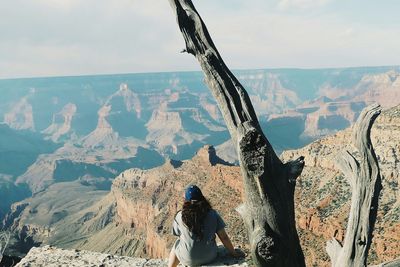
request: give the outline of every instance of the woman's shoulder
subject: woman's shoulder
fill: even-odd
[[[174,221],[178,222],[182,220],[182,210],[178,210],[180,211],[177,211],[174,217],[173,216],[174,220]]]
[[[209,213],[208,214],[209,216],[216,217],[220,217],[220,215],[218,211],[214,209],[210,209]]]
[[[211,208],[209,211],[210,214],[217,214],[218,213],[215,209]]]
[[[212,208],[213,209],[209,210],[215,214],[219,214],[220,213],[216,210]]]

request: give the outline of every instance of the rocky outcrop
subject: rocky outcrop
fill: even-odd
[[[222,121],[222,116],[217,105],[212,101],[205,96],[201,96],[200,100],[200,104],[208,113],[211,117],[213,119],[216,121]]]
[[[143,140],[146,135],[146,130],[144,126],[146,122],[142,117],[148,110],[143,110],[141,101],[138,94],[129,89],[128,84],[122,82],[118,91],[108,97],[103,105],[98,112],[98,116],[99,118],[97,127],[94,132],[94,136],[98,135],[104,132],[104,136],[115,135],[122,138],[129,137]],[[96,141],[96,138],[91,138],[95,141]]]
[[[85,137],[83,138],[81,142],[83,146],[87,147],[91,147],[95,148],[98,143],[102,143],[111,144],[115,143],[118,139],[118,134],[114,132],[111,126],[107,120],[106,119],[106,118],[109,114],[111,110],[111,106],[107,105],[104,105],[98,112],[98,122],[97,126],[95,130]]]
[[[246,75],[240,74],[237,76],[240,80],[244,80],[245,87],[250,87],[250,97],[253,104],[254,108],[262,114],[267,114],[280,113],[288,109],[294,108],[302,102],[296,91],[283,85],[282,77],[276,73],[258,73],[260,74]]]
[[[146,125],[149,132],[149,134],[146,138],[146,141],[152,143],[156,146],[162,151],[167,152],[174,154],[178,154],[178,145],[186,143],[192,143],[194,139],[190,134],[185,132],[182,126],[182,121],[179,112],[170,111],[166,111],[165,108],[162,108],[154,111],[150,120]],[[174,139],[178,135],[182,141],[178,144]],[[172,148],[168,151],[167,147]]]
[[[118,92],[111,96],[109,100],[106,102],[111,102],[113,98],[118,96],[122,98],[125,105],[126,111],[130,112],[134,110],[136,114],[136,117],[140,119],[141,118],[142,106],[141,102],[138,95],[129,89],[128,84],[124,83],[122,83]]]
[[[192,156],[190,151],[196,150],[206,143],[214,143],[218,144],[222,141],[227,138],[227,130],[217,121],[216,121],[209,115],[212,108],[208,105],[204,106],[210,110],[203,109],[203,107],[174,107],[173,103],[170,108],[168,103],[163,102],[158,109],[154,110],[150,119],[146,125],[148,132],[146,138],[146,142],[154,146],[161,153],[172,158],[187,158],[182,155],[188,155]]]
[[[162,266],[166,266],[165,261],[161,260],[149,260],[138,258],[132,258],[121,256],[117,256],[87,251],[71,250],[66,250],[55,248],[56,247],[44,246],[46,247],[32,248],[25,258],[22,259],[16,266],[22,267],[35,266],[39,267],[56,266],[69,266],[73,267],[94,266],[100,267],[101,266],[111,266],[115,267],[120,266]]]
[[[76,114],[77,108],[75,104],[69,103],[68,104],[64,106],[62,110],[58,113],[53,115],[53,118],[52,123],[48,128],[41,132],[44,134],[48,136],[51,140],[55,142],[59,141],[60,138],[67,134],[71,134],[71,126],[72,120],[75,114]]]
[[[383,107],[388,108],[397,105],[400,98],[400,73],[393,70],[387,72],[374,75],[370,75],[364,76],[355,89],[352,93],[356,96],[355,99],[364,101],[369,102],[376,102],[380,103]]]
[[[40,267],[63,266],[78,267],[90,266],[95,267],[100,267],[104,266],[113,267],[150,267],[167,266],[167,260],[159,259],[153,259],[135,258],[105,254],[81,250],[66,250],[48,246],[43,246],[45,247],[32,248],[25,258],[22,259],[15,267],[27,267],[31,266]],[[233,259],[226,255],[223,251],[214,262],[206,265],[216,267],[229,265],[237,267],[242,266],[249,266],[244,260],[239,260]]]
[[[238,165],[238,159],[236,149],[233,145],[231,140],[229,140],[220,145],[215,147],[217,155],[222,159],[232,164]]]
[[[365,102],[337,102],[332,101],[325,103],[316,103],[314,102],[309,105],[304,105],[300,108],[304,110],[306,109],[313,110],[315,109],[315,111],[306,114],[305,127],[304,131],[301,136],[304,138],[310,138],[314,139],[322,137],[337,132],[339,128],[339,130],[347,128],[355,122],[361,110],[366,106]]]
[[[7,113],[4,116],[4,122],[10,126],[11,128],[19,130],[34,130],[35,128],[34,121],[34,117],[33,113],[32,106],[28,101],[28,97],[23,97],[17,103],[13,105],[12,109]]]
[[[367,73],[360,75],[359,78],[350,83],[338,78],[340,82],[335,85],[328,82],[319,88],[319,95],[324,96],[336,101],[340,100],[343,101],[362,101],[367,103],[378,102],[384,108],[389,108],[397,105],[400,97],[400,93],[399,89],[400,85],[400,74],[398,68],[395,68],[384,71]],[[354,76],[358,76],[356,73],[353,73]]]
[[[332,136],[316,141],[302,149],[294,151],[288,151],[283,154],[283,159],[289,159],[298,155],[305,155],[306,165],[302,175],[298,182],[298,186],[296,190],[296,217],[301,234],[306,256],[310,265],[328,266],[328,259],[324,249],[325,241],[333,237],[340,241],[344,239],[344,232],[348,215],[350,194],[349,185],[335,163],[338,152],[346,148],[350,151],[354,150],[349,144],[351,129],[347,129]],[[399,211],[400,207],[399,187],[400,179],[400,162],[398,158],[400,151],[400,145],[398,141],[400,137],[400,106],[384,112],[377,120],[371,132],[371,137],[380,166],[383,187],[379,204],[378,216],[374,234],[372,249],[370,255],[369,262],[378,263],[393,259],[399,256],[400,246],[400,232],[393,229],[399,229],[400,223]]]

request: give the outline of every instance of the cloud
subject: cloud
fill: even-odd
[[[181,56],[178,52],[183,46],[182,38],[177,27],[168,1],[152,0],[141,1],[135,0],[45,0],[34,1],[15,0],[0,2],[0,15],[2,19],[0,26],[0,61],[1,77],[11,77],[88,74],[103,73],[159,71],[169,69],[178,68],[175,57]],[[179,62],[187,63],[187,59]]]
[[[187,70],[200,70],[194,57],[178,53],[185,45],[167,0],[28,0],[0,0],[0,78],[12,77],[70,75]],[[252,1],[230,0],[199,0],[194,3],[204,19],[215,42],[226,62],[232,68],[301,67],[336,67],[362,65],[395,65],[400,63],[400,25],[397,14],[387,15],[385,19],[392,17],[389,24],[380,19],[381,24],[362,23],[360,17],[353,21],[353,13],[345,19],[338,11],[332,10],[321,13],[295,9],[324,5],[329,0],[280,0],[283,9],[277,9],[276,1],[256,0]],[[347,12],[359,12],[359,10],[346,8]]]
[[[78,0],[36,0],[38,4],[45,6],[49,8],[55,8],[60,9],[69,10],[75,7],[79,6],[80,1]]]
[[[287,9],[305,9],[319,7],[323,6],[329,3],[332,0],[279,0],[278,5],[279,8],[284,10]]]
[[[400,61],[400,27],[387,27],[383,28],[379,25],[371,26],[347,21],[335,15],[325,15],[318,16],[296,15],[281,13],[252,12],[236,15],[234,19],[227,17],[210,18],[207,23],[212,29],[213,38],[229,66],[233,68],[283,68],[287,67],[306,68],[313,68],[359,66],[384,65],[398,65]]]

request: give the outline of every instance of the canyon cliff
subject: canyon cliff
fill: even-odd
[[[5,224],[16,232],[23,238],[31,238],[37,243],[51,244],[59,247],[84,249],[131,256],[145,256],[155,258],[166,258],[175,239],[171,233],[171,227],[174,215],[182,206],[184,189],[188,184],[195,183],[201,187],[204,193],[210,200],[216,210],[220,211],[228,226],[227,230],[236,244],[246,245],[246,236],[240,217],[234,209],[241,199],[242,189],[239,167],[228,164],[216,156],[215,148],[205,145],[191,160],[183,161],[168,160],[164,165],[149,170],[133,169],[126,170],[116,177],[109,192],[93,190],[93,186],[76,182],[66,182],[53,184],[45,191],[38,193],[33,197],[13,205],[13,211],[5,218]],[[57,194],[59,201],[49,200]]]
[[[351,129],[339,132],[332,136],[324,138],[296,151],[288,151],[283,153],[283,159],[288,159],[300,155],[304,155],[306,159],[306,165],[298,182],[296,190],[296,219],[306,258],[310,264],[320,266],[330,266],[328,256],[325,251],[325,242],[333,236],[339,241],[343,241],[349,210],[349,200],[351,196],[350,186],[336,164],[336,158],[339,151],[346,149],[354,152],[354,147],[348,146],[351,139]],[[400,249],[400,198],[399,191],[400,175],[400,163],[399,159],[400,151],[400,106],[385,111],[377,120],[371,131],[371,137],[378,159],[381,171],[383,188],[380,196],[377,222],[375,228],[373,242],[369,258],[370,262],[384,262],[398,257]]]
[[[0,116],[3,120],[0,126],[0,195],[6,199],[0,203],[0,218],[6,228],[14,231],[16,241],[14,249],[41,243],[70,248],[76,247],[125,255],[148,255],[159,257],[165,254],[173,241],[169,231],[172,218],[181,201],[181,192],[188,183],[195,182],[204,187],[212,202],[227,220],[231,234],[237,242],[245,247],[246,236],[240,220],[234,209],[240,202],[242,180],[237,167],[230,164],[236,162],[236,154],[215,102],[202,81],[203,77],[199,72],[180,73],[138,74],[30,79],[1,80]],[[283,154],[284,159],[302,154],[306,156],[306,169],[298,184],[296,197],[298,224],[310,262],[322,264],[328,259],[323,249],[324,241],[332,235],[340,240],[343,233],[349,191],[342,176],[336,169],[334,155],[346,145],[349,130],[335,134],[339,130],[350,126],[356,119],[361,109],[372,101],[380,101],[385,109],[399,103],[400,67],[365,68],[310,70],[242,70],[235,73],[248,90],[262,125],[273,146],[278,152],[292,148],[299,148],[327,135],[334,135],[313,143],[298,151],[288,151]],[[398,239],[394,239],[398,225],[398,163],[399,147],[394,144],[398,131],[397,110],[393,109],[380,118],[373,132],[384,174],[384,190],[392,190],[383,197],[378,225],[377,234],[388,238],[375,244],[372,259],[391,257],[397,248]],[[202,148],[206,143],[215,146],[215,150],[209,146]]]

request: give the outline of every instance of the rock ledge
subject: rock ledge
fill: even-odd
[[[26,256],[15,267],[58,267],[62,266],[69,267],[87,266],[96,267],[139,267],[163,266],[167,266],[167,261],[160,259],[152,259],[134,258],[123,256],[118,256],[81,250],[67,250],[49,246],[40,247],[32,248]],[[227,257],[225,252],[220,254],[215,263],[207,265],[215,267],[228,265],[231,266],[249,266],[244,260],[238,260]]]

